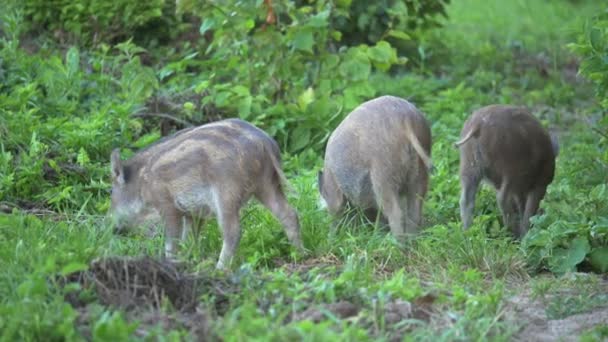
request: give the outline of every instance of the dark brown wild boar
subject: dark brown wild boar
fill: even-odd
[[[321,195],[332,215],[341,215],[347,202],[365,210],[379,210],[388,221],[391,231],[396,238],[400,239],[406,234],[415,234],[421,221],[423,200],[427,191],[429,172],[431,165],[431,131],[423,114],[410,102],[394,96],[383,96],[364,103],[357,107],[345,118],[331,135],[328,141],[325,154],[324,170],[318,174],[318,184]]]
[[[496,198],[503,217],[504,225],[509,228],[516,237],[521,238],[527,232],[530,218],[537,212],[539,205],[545,194],[547,187],[553,180],[555,168],[555,159],[558,153],[557,141],[552,138],[533,115],[526,108],[504,105],[492,105],[476,110],[465,123],[461,133],[461,140],[456,143],[460,150],[460,173],[461,187],[460,210],[464,228],[467,229],[472,223],[475,200],[479,185],[482,180],[489,182],[497,191]]]
[[[228,119],[180,131],[141,151],[127,161],[121,161],[119,150],[114,150],[111,157],[112,181],[113,179],[111,211],[118,228],[126,228],[142,223],[150,217],[158,217],[165,226],[165,249],[167,256],[172,257],[176,251],[176,239],[185,237],[194,217],[202,219],[210,215],[216,216],[223,235],[223,243],[217,267],[224,268],[230,264],[241,237],[239,210],[253,195],[280,220],[290,241],[298,248],[302,248],[297,212],[287,203],[282,187],[285,180],[280,164],[280,153],[277,143],[263,131],[244,121],[236,119]]]

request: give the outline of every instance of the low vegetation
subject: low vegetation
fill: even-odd
[[[149,2],[86,0],[56,3],[8,0],[0,16],[0,269],[0,340],[244,340],[253,338],[268,340],[550,340],[566,338],[594,341],[608,338],[608,184],[607,10],[601,2],[586,0],[525,1],[433,0],[380,1],[376,7],[363,1],[153,1]],[[228,117],[241,117],[264,129],[280,143],[285,171],[292,186],[288,200],[299,212],[306,254],[293,250],[278,221],[262,206],[253,201],[241,211],[243,235],[231,272],[213,270],[221,248],[221,234],[214,219],[193,232],[183,244],[177,264],[162,259],[163,235],[136,230],[125,236],[113,234],[109,220],[110,151],[121,146],[125,157],[175,130]],[[363,101],[379,95],[396,95],[414,102],[431,122],[433,164],[421,235],[404,243],[397,242],[385,227],[366,220],[360,214],[349,215],[330,233],[331,217],[318,205],[317,172],[322,166],[323,149],[329,134],[346,114]],[[502,225],[493,190],[485,186],[478,195],[472,228],[463,232],[459,214],[458,150],[453,145],[465,120],[474,109],[493,103],[526,105],[561,141],[556,175],[527,236],[516,242]]]

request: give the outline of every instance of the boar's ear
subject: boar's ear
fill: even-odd
[[[317,179],[318,186],[319,192],[322,192],[323,186],[323,172],[322,170],[318,172]]]
[[[120,184],[124,184],[124,172],[120,157],[120,150],[117,148],[112,151],[111,156],[111,165],[112,179],[117,181]]]

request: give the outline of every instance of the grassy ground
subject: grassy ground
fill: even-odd
[[[539,228],[563,217],[595,214],[592,209],[578,204],[605,180],[606,166],[594,161],[601,152],[593,146],[597,138],[582,118],[594,116],[590,87],[575,77],[575,63],[565,48],[580,20],[598,9],[592,1],[505,1],[453,0],[445,26],[425,39],[421,51],[428,51],[421,62],[433,64],[440,60],[450,61],[442,67],[392,77],[372,76],[378,94],[393,94],[413,100],[432,121],[434,172],[425,206],[425,228],[419,237],[400,246],[390,235],[388,230],[357,218],[342,221],[335,235],[329,233],[330,217],[319,207],[315,173],[321,166],[320,155],[285,156],[285,167],[294,189],[289,198],[300,214],[304,243],[311,253],[303,255],[293,252],[278,222],[258,204],[253,203],[242,211],[243,236],[232,274],[218,274],[212,269],[221,249],[221,235],[214,220],[184,242],[182,256],[186,273],[197,271],[209,278],[205,290],[198,298],[200,312],[185,314],[162,299],[146,310],[114,310],[101,305],[90,291],[82,291],[76,283],[64,288],[53,275],[83,271],[92,260],[107,256],[161,256],[162,237],[149,238],[143,234],[113,236],[104,217],[76,213],[41,217],[19,214],[0,216],[0,339],[53,340],[92,338],[98,340],[148,339],[171,340],[218,337],[228,341],[259,340],[487,340],[581,338],[589,341],[608,337],[608,283],[603,276],[591,274],[569,274],[559,277],[538,272],[518,242],[513,242],[501,227],[492,190],[485,188],[478,197],[474,227],[463,233],[458,216],[458,152],[452,146],[466,117],[474,108],[491,103],[526,104],[560,136],[561,148],[556,177],[543,204],[546,213],[538,221]],[[79,305],[65,299],[67,293],[78,293]]]

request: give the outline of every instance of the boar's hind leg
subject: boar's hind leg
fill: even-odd
[[[497,202],[501,212],[503,219],[503,224],[515,234],[517,234],[518,226],[518,213],[517,206],[508,186],[508,182],[503,182],[502,186],[497,191],[496,196]]]
[[[406,233],[411,234],[415,234],[418,232],[422,217],[422,210],[424,198],[427,190],[428,182],[428,176],[422,174],[416,181],[410,181],[411,185],[406,194],[406,206],[408,214],[406,229]]]
[[[276,185],[263,186],[256,194],[256,198],[271,211],[274,216],[280,221],[283,226],[289,241],[296,247],[303,250],[303,245],[301,240],[299,220],[296,211],[289,205],[279,184]]]
[[[231,263],[241,238],[241,231],[239,219],[239,210],[230,205],[224,205],[218,215],[218,220],[222,231],[223,241],[222,247],[217,265],[216,266],[217,269],[226,269]]]
[[[529,226],[529,221],[531,217],[535,215],[538,210],[541,201],[544,196],[546,191],[546,187],[541,187],[533,190],[527,194],[526,198],[524,214],[519,227],[519,231],[517,233],[517,238],[522,238],[527,233]]]
[[[390,187],[389,183],[379,180],[378,182],[374,181],[372,184],[375,196],[378,202],[379,207],[387,219],[388,219],[390,228],[393,235],[396,239],[400,240],[404,238],[403,219],[403,213],[400,205],[399,196]],[[384,184],[388,186],[383,186]]]
[[[477,176],[473,176],[462,174],[460,178],[461,178],[461,195],[459,204],[460,206],[460,211],[461,219],[463,223],[463,228],[468,229],[472,223],[473,219],[473,214],[475,203],[476,196],[479,186],[481,179]]]

